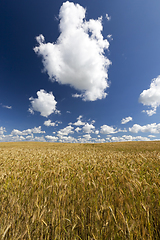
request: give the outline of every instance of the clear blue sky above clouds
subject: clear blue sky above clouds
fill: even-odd
[[[155,0],[120,0],[79,0],[75,1],[37,0],[0,0],[0,132],[0,141],[49,141],[72,142],[95,142],[149,140],[160,139],[160,40],[160,2]]]

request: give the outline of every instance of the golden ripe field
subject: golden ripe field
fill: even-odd
[[[16,240],[20,239],[27,240],[80,240],[105,240],[124,239],[137,240],[160,239],[160,142],[137,142],[115,143],[93,144],[74,144],[52,143],[22,143],[0,143],[0,239],[5,240]]]

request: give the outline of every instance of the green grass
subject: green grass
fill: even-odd
[[[4,240],[13,239],[36,240],[41,239],[52,240],[87,240],[136,239],[160,239],[160,142],[137,142],[94,144],[73,144],[51,143],[0,143],[0,239]]]

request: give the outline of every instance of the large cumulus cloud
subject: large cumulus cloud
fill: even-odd
[[[45,37],[41,34],[36,38],[39,45],[33,49],[38,55],[42,56],[42,61],[44,66],[44,70],[48,73],[50,80],[59,82],[61,84],[68,84],[73,87],[81,93],[77,95],[83,98],[83,100],[96,101],[94,100],[105,98],[107,94],[105,93],[105,89],[109,86],[108,81],[108,68],[111,63],[109,59],[105,56],[104,51],[109,48],[109,44],[108,40],[103,38],[102,32],[103,28],[102,23],[102,17],[97,19],[98,20],[90,19],[88,22],[85,18],[86,10],[81,5],[66,1],[61,7],[59,13],[60,23],[59,27],[60,31],[60,35],[56,43],[45,43]]]

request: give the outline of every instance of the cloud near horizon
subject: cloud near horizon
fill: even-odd
[[[146,90],[142,90],[144,91],[140,94],[139,101],[141,103],[144,105],[151,106],[152,109],[150,110],[143,110],[143,112],[146,112],[149,116],[153,116],[151,115],[156,114],[157,107],[160,106],[160,75],[156,78],[152,79],[150,86],[150,88]]]
[[[103,28],[102,23],[102,16],[96,20],[92,19],[88,21],[85,19],[86,9],[79,5],[68,1],[61,6],[59,14],[60,24],[59,23],[60,35],[56,42],[57,43],[45,43],[45,39],[43,35],[39,35],[36,39],[39,45],[34,48],[35,53],[41,56],[45,71],[47,72],[51,81],[56,81],[61,84],[68,84],[80,92],[72,95],[80,97],[85,101],[96,101],[94,100],[105,98],[107,94],[105,91],[108,86],[109,88],[108,79],[108,69],[112,62],[104,55],[104,51],[109,48],[109,44],[108,40],[103,38],[102,32]]]
[[[153,123],[151,124],[149,124],[142,126],[138,124],[134,124],[130,129],[129,127],[129,131],[133,133],[143,132],[144,133],[148,132],[156,134],[160,133],[160,122],[159,124]]]
[[[11,135],[27,135],[35,133],[33,134],[39,134],[44,133],[46,132],[41,130],[41,126],[37,127],[35,127],[31,129],[24,130],[22,131],[15,129],[12,130]]]

